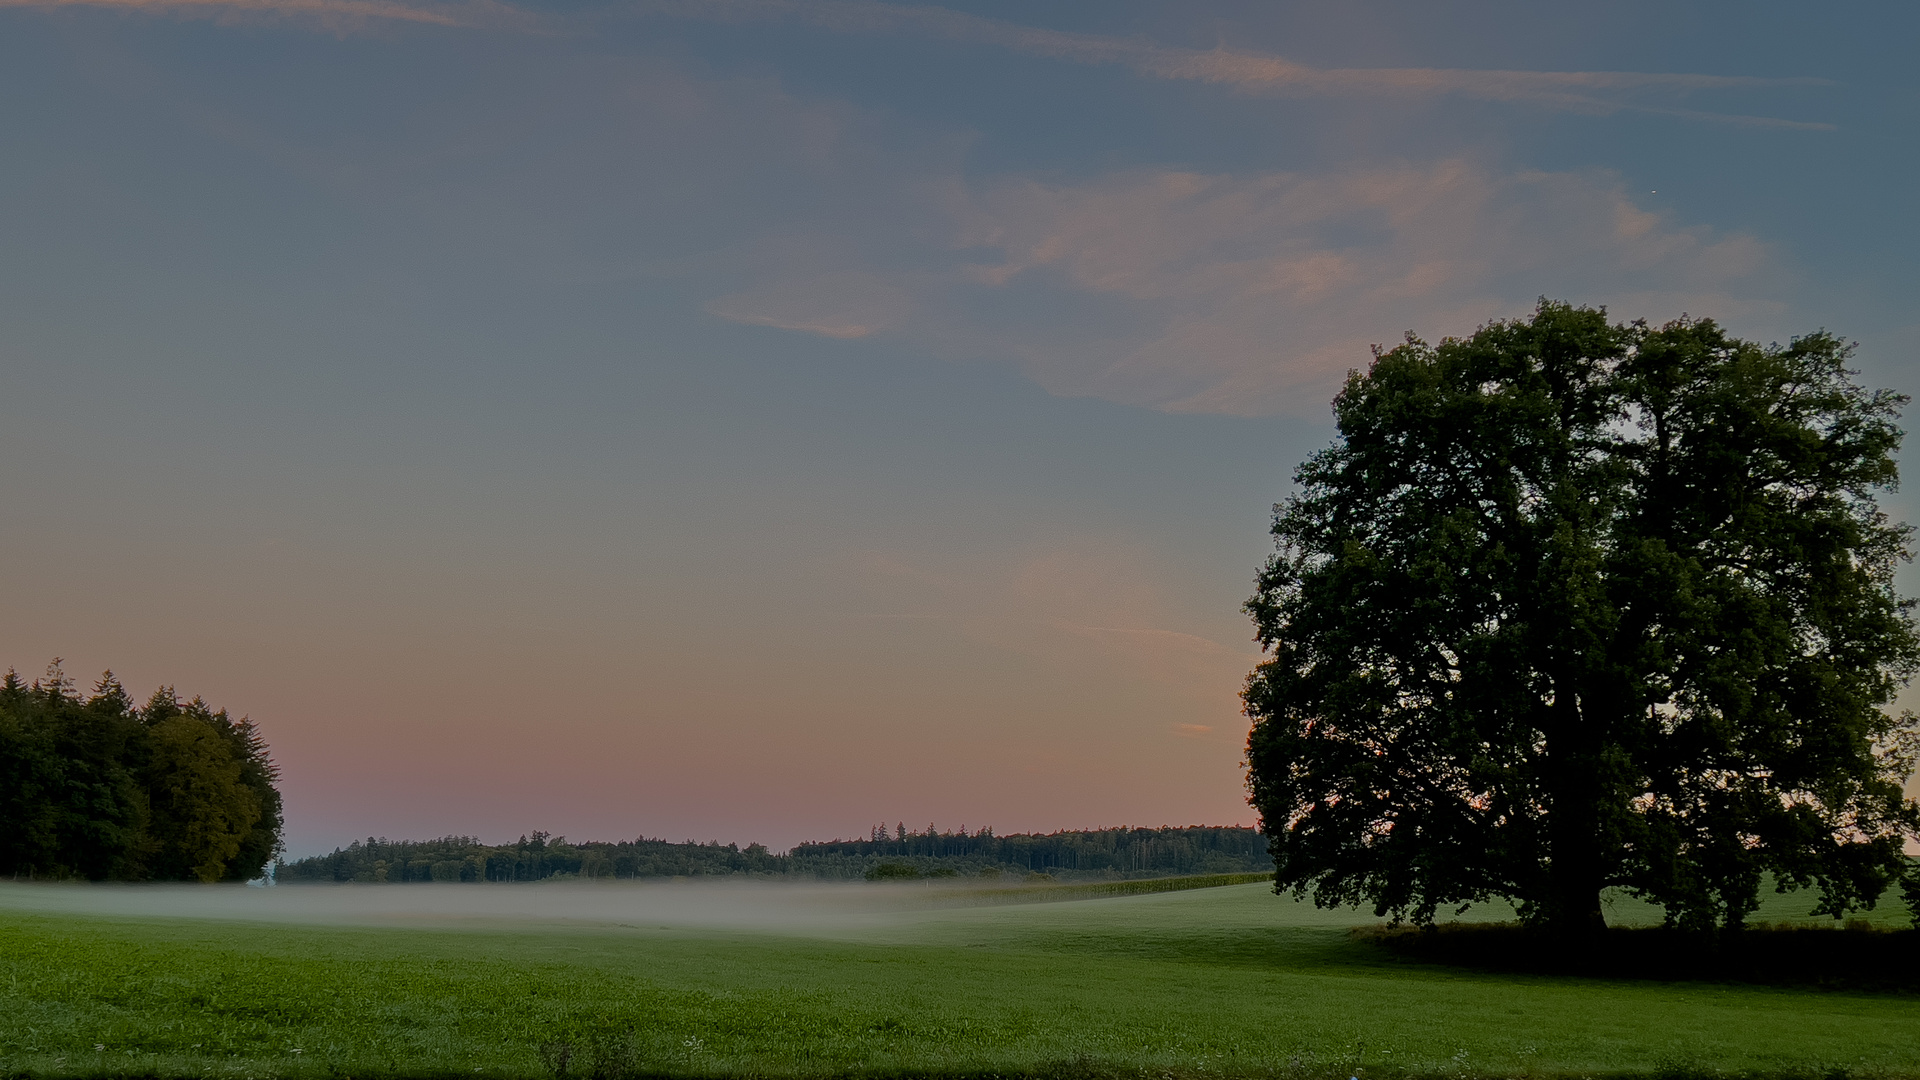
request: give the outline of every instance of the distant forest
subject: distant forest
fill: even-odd
[[[280,864],[278,879],[289,882],[506,882],[563,879],[624,879],[658,877],[758,876],[835,879],[1032,875],[1078,880],[1271,871],[1265,838],[1251,828],[1194,826],[997,835],[991,830],[914,833],[898,823],[892,831],[877,825],[866,838],[804,843],[781,855],[760,844],[676,843],[658,839],[575,843],[538,831],[511,844],[485,845],[475,838],[455,836],[421,842],[369,838],[327,854]]]
[[[109,670],[84,698],[54,660],[44,677],[28,685],[10,668],[0,682],[0,876],[35,879],[239,881],[258,877],[279,851],[282,808],[269,748],[248,718],[234,719],[197,698],[181,703],[172,687],[162,687],[140,708]]]

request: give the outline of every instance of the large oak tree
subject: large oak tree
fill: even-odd
[[[1906,868],[1902,845],[1920,824],[1920,808],[1901,794],[1914,762],[1914,717],[1887,708],[1920,659],[1920,644],[1892,578],[1908,555],[1909,529],[1884,517],[1875,496],[1895,485],[1901,396],[1856,385],[1843,341],[1822,332],[1770,347],[1734,339],[1708,319],[1618,326],[1597,310],[1543,301],[1533,315],[1432,346],[1412,337],[1349,378],[1335,402],[1339,439],[1299,467],[1297,495],[1275,508],[1277,548],[1247,606],[1269,655],[1247,682],[1249,789],[1276,858],[1277,883],[1329,905],[1370,902],[1379,914],[1427,922],[1442,908],[1498,897],[1516,900],[1524,919],[1579,936],[1604,927],[1602,890],[1616,886],[1661,905],[1677,925],[1737,927],[1755,907],[1763,877],[1820,891],[1822,912],[1869,907]]]

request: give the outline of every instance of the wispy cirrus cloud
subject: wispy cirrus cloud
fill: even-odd
[[[789,245],[756,268],[757,282],[708,305],[708,312],[734,321],[833,336],[889,338],[949,356],[1011,360],[1049,391],[1174,411],[1256,415],[1320,413],[1346,370],[1365,364],[1370,344],[1392,342],[1410,328],[1431,337],[1468,331],[1486,319],[1522,313],[1539,293],[1615,304],[1623,317],[1670,318],[1688,310],[1740,321],[1771,318],[1782,272],[1770,248],[1751,235],[1688,226],[1638,205],[1616,177],[1603,173],[1510,172],[1457,158],[1418,165],[1239,175],[1139,169],[1065,185],[1016,176],[951,192],[922,211],[951,223],[944,267],[925,249],[902,250],[896,227],[851,222],[819,253]]]
[[[1048,391],[1177,412],[1320,415],[1343,374],[1410,328],[1433,338],[1524,311],[1538,294],[1613,304],[1622,316],[1670,317],[1686,311],[1741,321],[1744,333],[1778,332],[1784,266],[1759,237],[1681,222],[1608,173],[1523,170],[1470,157],[1283,170],[1214,171],[1150,166],[1075,177],[971,173],[956,138],[906,144],[878,118],[844,102],[800,99],[771,80],[714,80],[617,65],[575,65],[548,80],[515,84],[519,100],[606,103],[561,126],[538,110],[421,123],[379,155],[325,141],[303,144],[269,123],[224,121],[220,133],[350,197],[424,208],[435,229],[503,264],[573,280],[653,275],[685,281],[689,301],[734,324],[1017,366]],[[410,8],[389,0],[91,0],[157,10],[324,12],[471,26],[493,6]],[[886,6],[832,1],[805,9],[863,12]]]
[[[1677,107],[1645,100],[1647,96],[1679,97],[1694,92],[1826,85],[1828,80],[1675,73],[1447,69],[1443,68],[1323,68],[1264,53],[1220,47],[1202,50],[1141,40],[1035,27],[930,6],[893,4],[869,0],[640,0],[636,10],[654,14],[737,23],[775,21],[797,23],[841,33],[902,34],[997,47],[1016,53],[1086,65],[1123,67],[1150,78],[1225,86],[1242,93],[1272,95],[1446,97],[1519,104],[1590,115],[1635,112],[1732,125],[1830,131],[1833,124]],[[553,23],[553,17],[496,0],[406,3],[395,0],[0,0],[0,9],[104,8],[231,21],[276,18],[316,22],[335,31],[369,23],[394,22],[453,27],[530,30]]]
[[[674,16],[736,22],[777,21],[797,23],[843,33],[902,34],[999,47],[1012,52],[1080,64],[1121,66],[1151,78],[1214,84],[1253,94],[1451,96],[1473,100],[1517,103],[1592,115],[1634,111],[1736,125],[1825,130],[1830,124],[1671,107],[1628,98],[1636,94],[1684,95],[1691,92],[1824,85],[1826,80],[1671,73],[1492,70],[1425,68],[1321,68],[1265,53],[1219,48],[1204,50],[1164,45],[1149,41],[1033,27],[930,6],[889,4],[870,0],[643,0],[641,10]]]
[[[102,8],[159,15],[232,21],[275,19],[312,22],[331,30],[351,29],[371,23],[407,23],[446,27],[531,29],[537,18],[525,10],[494,0],[461,0],[451,3],[402,3],[391,0],[0,0],[0,8],[29,9]]]

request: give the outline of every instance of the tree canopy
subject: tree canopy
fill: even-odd
[[[1543,300],[1530,318],[1489,324],[1471,336],[1430,345],[1412,336],[1351,376],[1334,402],[1339,438],[1297,469],[1297,494],[1275,508],[1276,547],[1247,606],[1268,655],[1247,681],[1249,789],[1276,861],[1277,883],[1329,905],[1370,902],[1379,914],[1426,923],[1442,908],[1499,897],[1516,900],[1524,920],[1580,935],[1604,926],[1601,891],[1614,886],[1663,906],[1673,924],[1739,927],[1769,873],[1784,888],[1817,887],[1827,914],[1869,907],[1907,868],[1902,845],[1920,829],[1920,810],[1901,790],[1914,765],[1915,718],[1888,708],[1920,658],[1920,644],[1893,575],[1909,554],[1910,529],[1885,517],[1875,498],[1895,486],[1901,395],[1859,387],[1847,365],[1852,347],[1824,331],[1768,347],[1732,337],[1710,319],[1615,325],[1603,311]]]
[[[259,876],[280,847],[281,800],[275,784],[278,774],[264,740],[249,718],[234,719],[197,698],[181,703],[170,686],[159,690],[139,708],[109,671],[83,699],[55,660],[44,677],[28,685],[10,669],[0,681],[0,875],[101,880],[244,880]]]

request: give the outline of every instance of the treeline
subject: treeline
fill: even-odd
[[[28,685],[10,668],[0,683],[0,875],[21,879],[238,881],[258,877],[279,851],[283,808],[268,747],[249,718],[234,719],[197,698],[184,703],[165,685],[139,707],[109,670],[84,697],[55,660],[44,677]]]
[[[330,853],[281,864],[275,874],[279,881],[396,883],[519,882],[573,878],[617,878],[786,873],[786,859],[755,843],[743,849],[733,844],[678,842],[643,838],[632,841],[574,843],[536,831],[512,844],[489,846],[472,837],[452,836],[420,842],[368,838]]]
[[[1252,828],[1203,826],[1148,828],[1123,828],[998,836],[991,830],[938,832],[930,825],[925,833],[910,832],[899,822],[890,833],[884,824],[875,826],[864,839],[802,843],[790,855],[799,863],[845,857],[870,860],[883,859],[919,864],[991,867],[1056,875],[1133,876],[1254,872],[1273,868],[1265,838]]]
[[[911,833],[898,824],[892,832],[878,826],[864,839],[804,843],[781,855],[759,844],[679,843],[645,837],[630,841],[573,843],[540,831],[505,845],[486,845],[472,837],[453,836],[421,842],[367,838],[328,854],[287,862],[278,867],[278,880],[290,882],[519,882],[574,878],[613,879],[747,875],[844,880],[865,878],[1014,874],[1040,874],[1067,879],[1112,879],[1194,874],[1260,873],[1272,870],[1264,838],[1248,827],[1123,828],[998,836],[991,830]]]

